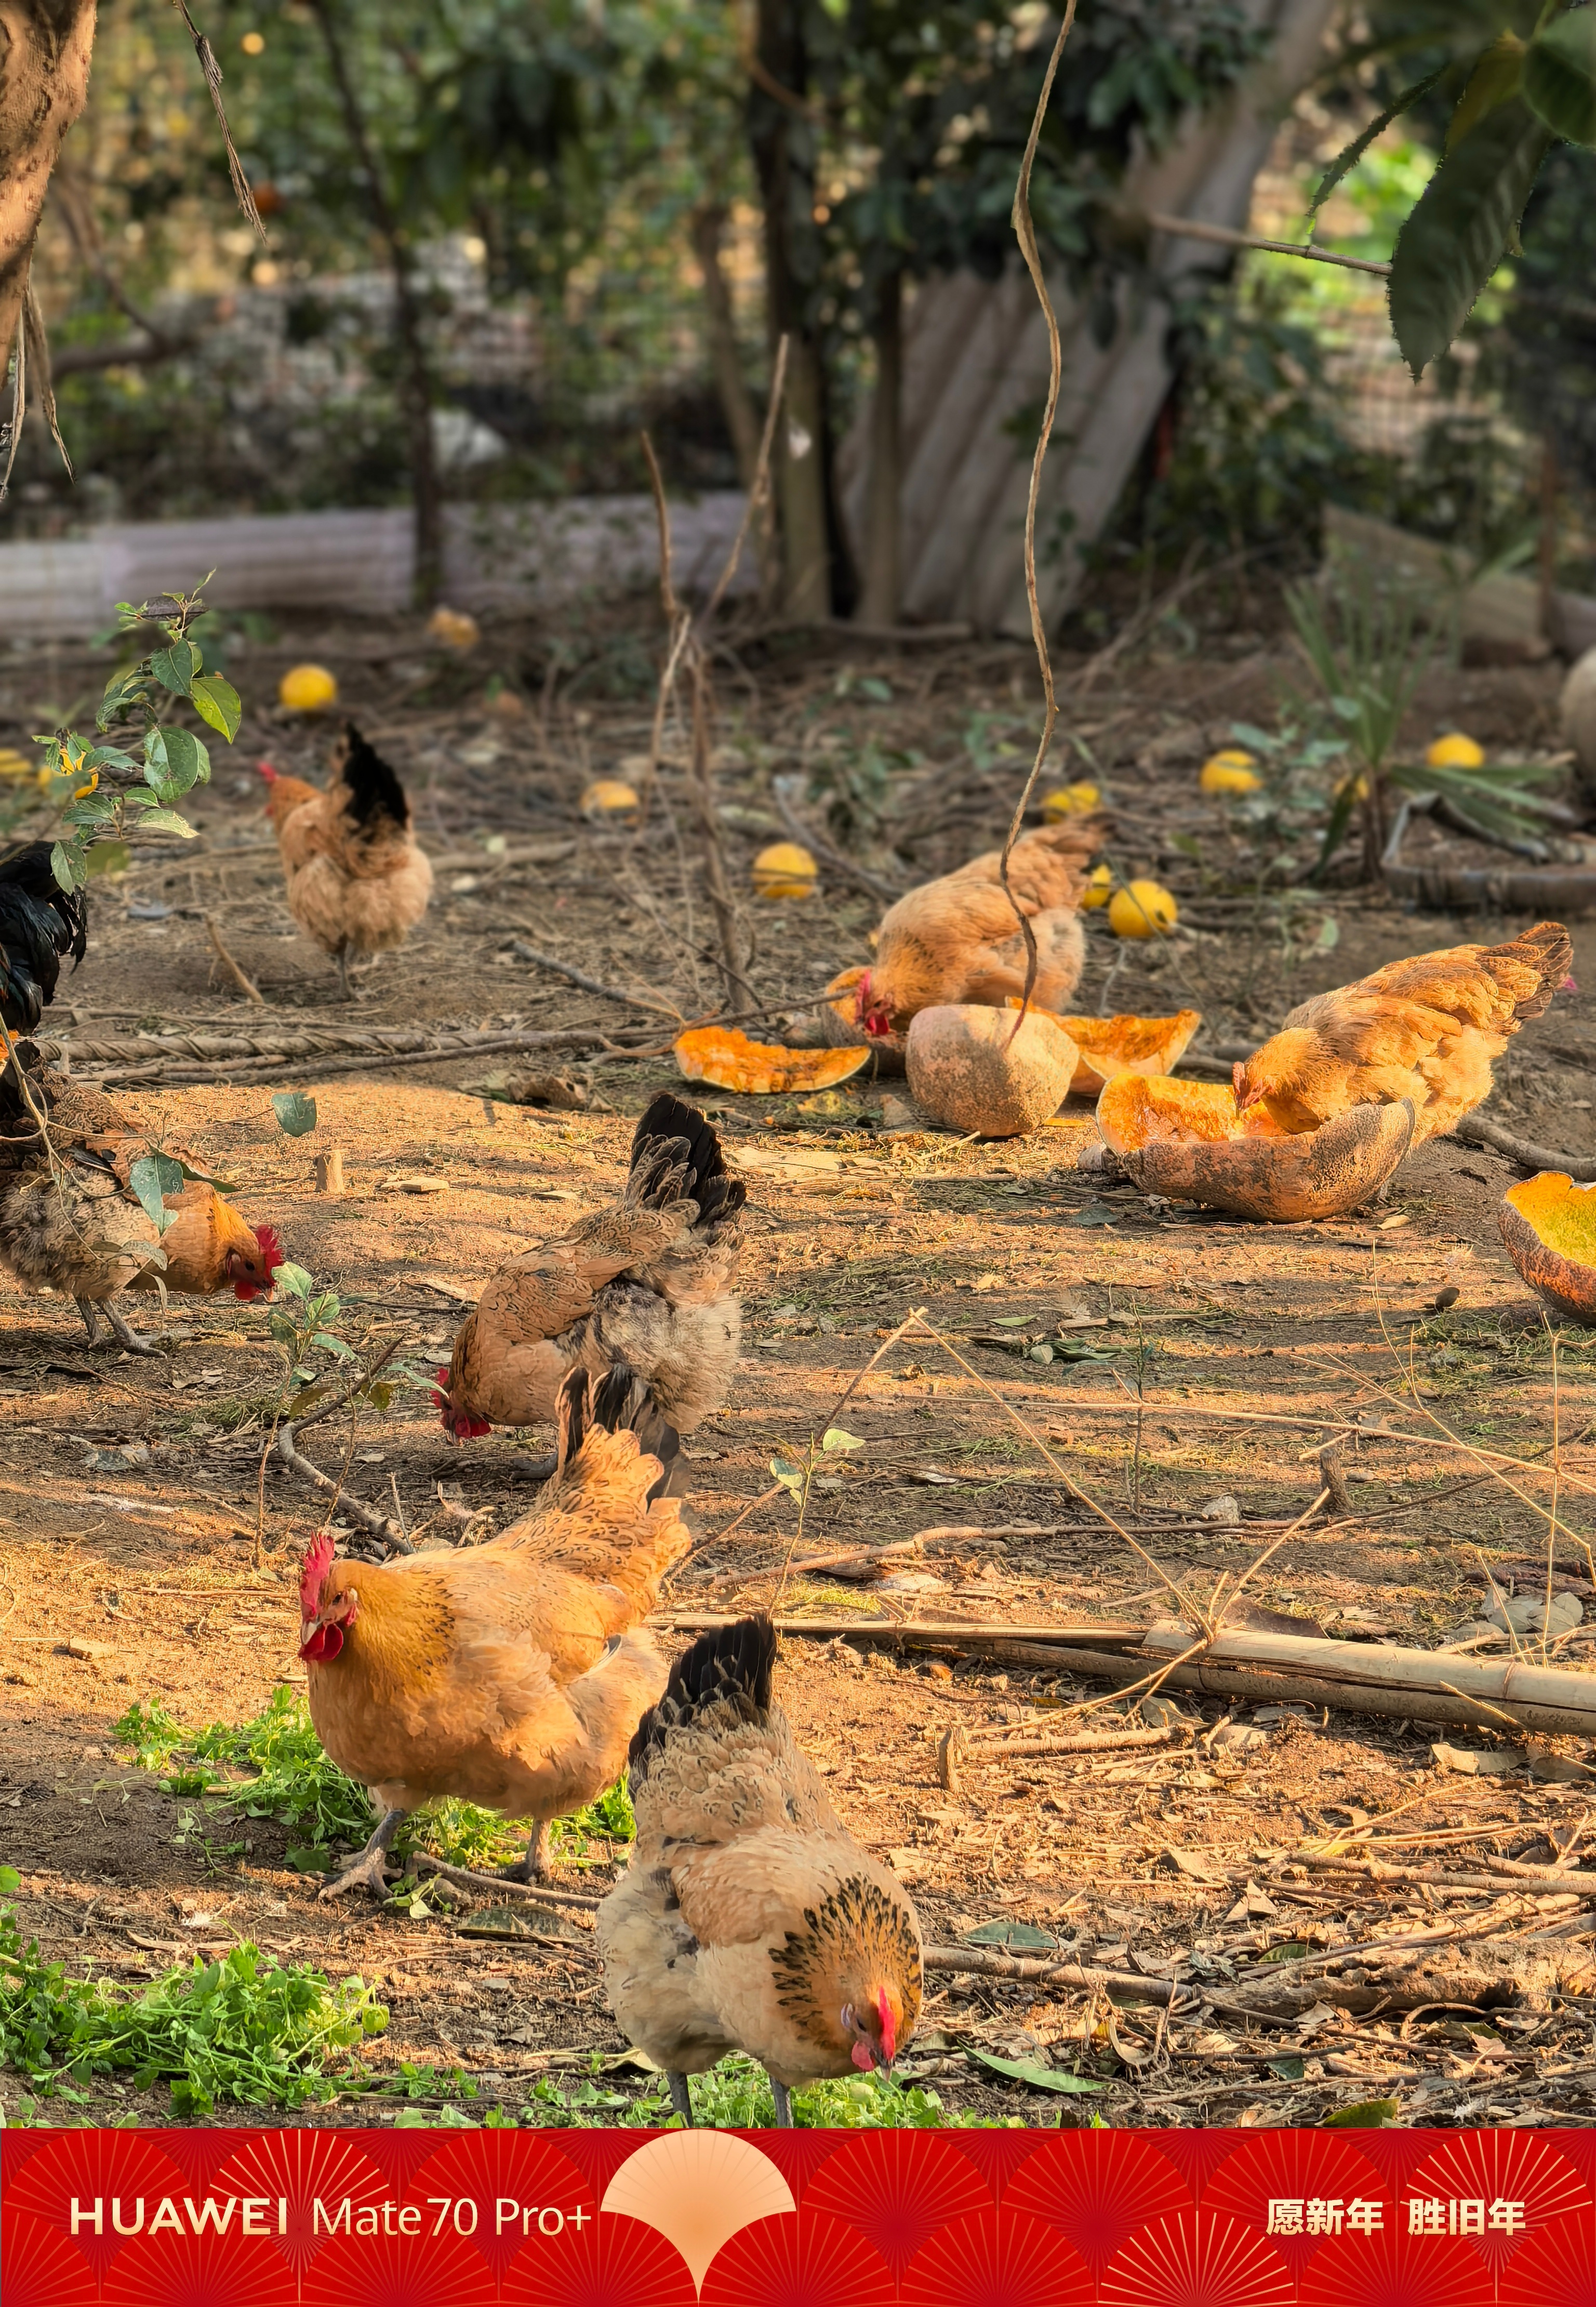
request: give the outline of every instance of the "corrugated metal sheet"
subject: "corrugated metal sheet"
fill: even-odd
[[[20,637],[70,638],[86,635],[114,621],[116,604],[193,586],[214,568],[206,597],[218,607],[277,609],[304,606],[370,614],[403,610],[410,602],[414,527],[408,509],[322,512],[153,524],[107,524],[78,539],[0,545],[0,630]],[[539,503],[450,505],[445,515],[445,597],[451,605],[469,611],[546,609],[649,584],[658,573],[656,523],[652,498],[640,494]],[[730,551],[744,506],[741,491],[716,491],[671,506],[675,581],[689,595],[708,592]],[[756,582],[753,558],[744,552],[735,589]]]
[[[1018,263],[991,287],[961,274],[928,282],[919,289],[906,313],[901,613],[914,621],[966,619],[984,629],[1029,634],[1022,554],[1033,426],[1015,420],[1043,405],[1050,369],[1046,329],[1034,292]],[[1055,285],[1065,361],[1058,423],[1043,478],[1038,524],[1038,590],[1051,622],[1071,604],[1082,573],[1081,548],[1099,536],[1129,475],[1171,382],[1164,348],[1171,308],[1164,296],[1122,300],[1120,325],[1108,347],[1096,344],[1084,310]],[[1246,224],[1254,178],[1293,92],[1311,73],[1335,0],[1246,0],[1248,13],[1274,33],[1270,53],[1226,100],[1191,122],[1170,147],[1131,170],[1123,192],[1127,206],[1238,227]],[[862,561],[871,415],[867,405],[844,443],[838,464],[840,498],[856,556]],[[1156,240],[1152,270],[1168,286],[1227,261],[1199,243]]]

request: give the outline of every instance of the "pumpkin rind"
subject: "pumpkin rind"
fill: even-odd
[[[1596,1328],[1596,1186],[1581,1186],[1563,1172],[1542,1172],[1509,1188],[1497,1207],[1498,1226],[1507,1252],[1521,1277],[1559,1316],[1583,1326]],[[1556,1248],[1546,1237],[1547,1221],[1559,1214],[1583,1221],[1571,1231],[1589,1233],[1592,1251],[1589,1262]]]
[[[1361,1205],[1393,1174],[1410,1148],[1415,1119],[1412,1102],[1360,1106],[1303,1135],[1246,1130],[1252,1115],[1236,1115],[1232,1095],[1223,1085],[1152,1083],[1123,1075],[1107,1085],[1098,1102],[1099,1128],[1135,1184],[1144,1192],[1197,1203],[1267,1223],[1288,1223],[1337,1214]],[[1177,1103],[1164,1093],[1187,1092]]]
[[[1051,1018],[1033,1012],[1017,1023],[1012,1011],[974,1005],[936,1005],[918,1012],[910,1025],[905,1057],[911,1094],[922,1111],[947,1127],[990,1139],[1020,1136],[1038,1128],[1059,1111],[1077,1064],[1075,1045]]]
[[[799,1091],[811,1093],[836,1085],[861,1070],[869,1060],[869,1049],[802,1049],[755,1042],[741,1032],[719,1026],[694,1030],[681,1036],[674,1046],[678,1067],[684,1078],[744,1093],[771,1095]]]

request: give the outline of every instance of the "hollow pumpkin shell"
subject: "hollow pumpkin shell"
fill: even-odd
[[[1260,1108],[1239,1116],[1231,1090],[1223,1085],[1154,1081],[1126,1074],[1108,1083],[1098,1102],[1099,1131],[1142,1191],[1194,1202],[1265,1222],[1294,1222],[1341,1214],[1367,1201],[1394,1171],[1412,1144],[1415,1113],[1411,1102],[1356,1107],[1312,1132],[1293,1136],[1257,1124]]]
[[[895,1034],[877,1039],[867,1036],[856,1017],[855,991],[866,970],[861,965],[846,969],[832,980],[816,1012],[820,1039],[827,1047],[839,1049],[864,1049],[875,1057],[877,1076],[901,1076],[905,1071],[904,1038]]]
[[[1498,1226],[1506,1247],[1519,1274],[1556,1313],[1578,1325],[1596,1328],[1596,1186],[1577,1184],[1563,1172],[1542,1172],[1509,1188],[1497,1207]]]
[[[1037,1128],[1058,1111],[1075,1072],[1077,1054],[1074,1044],[1051,1018],[1031,1012],[1017,1025],[1013,1012],[973,1005],[937,1005],[920,1011],[912,1021],[906,1040],[905,1060],[911,1094],[922,1111],[944,1126],[987,1138],[1008,1137]]]
[[[1042,1010],[1077,1046],[1077,1064],[1069,1093],[1096,1096],[1107,1082],[1121,1073],[1160,1077],[1170,1074],[1203,1024],[1201,1013],[1185,1009],[1170,1017],[1146,1018],[1123,1013],[1106,1018],[1078,1017]],[[1017,996],[1008,998],[1009,1009],[1019,1007]]]
[[[869,1059],[869,1050],[793,1048],[754,1042],[738,1030],[708,1026],[684,1033],[674,1046],[679,1069],[685,1078],[738,1092],[763,1095],[797,1092],[811,1093],[833,1086],[861,1070]]]

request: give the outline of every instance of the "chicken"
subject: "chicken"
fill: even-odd
[[[908,892],[888,910],[877,932],[875,957],[856,983],[855,1019],[872,1041],[899,1042],[915,1014],[922,1008],[946,1003],[999,1007],[1024,991],[1027,960],[1024,939],[1000,878],[1000,852],[992,850],[952,873]],[[1094,820],[1079,819],[1031,831],[1016,843],[1008,865],[1014,896],[1030,921],[1039,951],[1034,999],[1051,1010],[1063,1009],[1079,978],[1084,960],[1084,937],[1077,906],[1102,829]]]
[[[1452,1131],[1459,1119],[1490,1095],[1492,1062],[1525,1020],[1541,1016],[1568,980],[1572,941],[1560,923],[1543,922],[1512,942],[1495,948],[1469,944],[1392,963],[1351,985],[1315,997],[1290,1012],[1283,1028],[1232,1072],[1236,1102],[1242,1112],[1261,1104],[1282,1129],[1301,1135],[1355,1106],[1412,1099],[1417,1118],[1413,1143]]]
[[[325,791],[259,764],[269,787],[269,805],[284,870],[289,910],[303,931],[339,962],[341,992],[348,998],[348,957],[399,947],[425,912],[433,892],[433,867],[413,837],[408,801],[395,773],[348,723],[333,749],[330,780]]]
[[[599,1378],[576,1369],[560,1389],[558,1471],[530,1513],[494,1539],[459,1553],[427,1551],[378,1566],[333,1558],[332,1538],[323,1532],[305,1556],[301,1581],[302,1643],[313,1723],[330,1759],[372,1790],[381,1820],[366,1848],[323,1896],[361,1882],[382,1894],[386,1853],[404,1816],[428,1800],[450,1795],[536,1822],[521,1875],[540,1880],[547,1871],[548,1822],[595,1798],[621,1775],[637,1720],[665,1687],[665,1667],[640,1628],[665,1574],[691,1542],[669,1483],[678,1440],[636,1374],[620,1366]]]
[[[62,956],[71,953],[75,966],[86,951],[86,907],[81,892],[64,890],[56,879],[51,864],[52,844],[37,841],[0,860],[0,1016],[13,1033],[33,1033],[56,990]]]
[[[746,1188],[727,1174],[717,1136],[699,1111],[666,1093],[655,1099],[636,1127],[628,1179],[619,1204],[580,1221],[548,1245],[514,1259],[493,1277],[459,1333],[434,1397],[445,1430],[457,1440],[474,1438],[497,1425],[522,1426],[551,1420],[562,1378],[575,1366],[598,1372],[622,1359],[645,1378],[677,1432],[690,1432],[725,1400],[739,1353],[741,1310],[733,1290]]]
[[[123,1289],[207,1296],[230,1286],[241,1300],[270,1294],[274,1270],[283,1262],[279,1237],[270,1227],[251,1228],[210,1182],[194,1179],[162,1197],[171,1222],[161,1234],[132,1190],[130,1171],[151,1148],[110,1100],[45,1066],[34,1043],[23,1041],[0,1078],[0,1258],[22,1282],[51,1288],[75,1299],[92,1344],[103,1313],[111,1333],[129,1352],[152,1354],[155,1343],[133,1330],[111,1299]],[[47,1119],[48,1154],[17,1076],[21,1065],[31,1102]]]
[[[895,1875],[860,1848],[832,1810],[819,1779],[770,1697],[776,1637],[770,1619],[760,1615],[703,1635],[673,1667],[664,1697],[639,1723],[630,1755],[630,1784],[638,1831],[629,1871],[598,1909],[597,1932],[610,2007],[629,2039],[666,2071],[674,2108],[691,2124],[687,2078],[737,2048],[762,2062],[772,2078],[778,2124],[791,2125],[790,2088],[811,2080],[890,2066],[914,2032],[922,2000],[922,1931],[913,1902]]]

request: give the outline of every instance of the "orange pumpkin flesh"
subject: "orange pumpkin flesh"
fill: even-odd
[[[836,1085],[861,1070],[870,1060],[869,1048],[799,1049],[756,1042],[739,1031],[709,1026],[684,1033],[674,1045],[674,1056],[684,1078],[736,1092],[761,1095],[814,1092]]]
[[[1125,1072],[1150,1077],[1169,1076],[1202,1025],[1202,1013],[1185,1009],[1171,1016],[1149,1018],[1122,1013],[1105,1018],[1071,1016],[1043,1010],[1076,1044],[1079,1057],[1069,1094],[1096,1096],[1107,1081]],[[1018,999],[1010,996],[1008,1007],[1018,1008]]]
[[[1588,1327],[1596,1327],[1596,1186],[1581,1186],[1561,1172],[1542,1172],[1509,1188],[1498,1206],[1498,1225],[1508,1253],[1522,1277],[1552,1309],[1565,1318]]]
[[[1411,1145],[1414,1117],[1411,1102],[1356,1107],[1310,1134],[1282,1133],[1259,1107],[1240,1115],[1229,1085],[1120,1075],[1107,1084],[1097,1102],[1098,1128],[1136,1185],[1145,1192],[1196,1202],[1265,1222],[1291,1222],[1337,1214],[1365,1203],[1394,1171]]]

